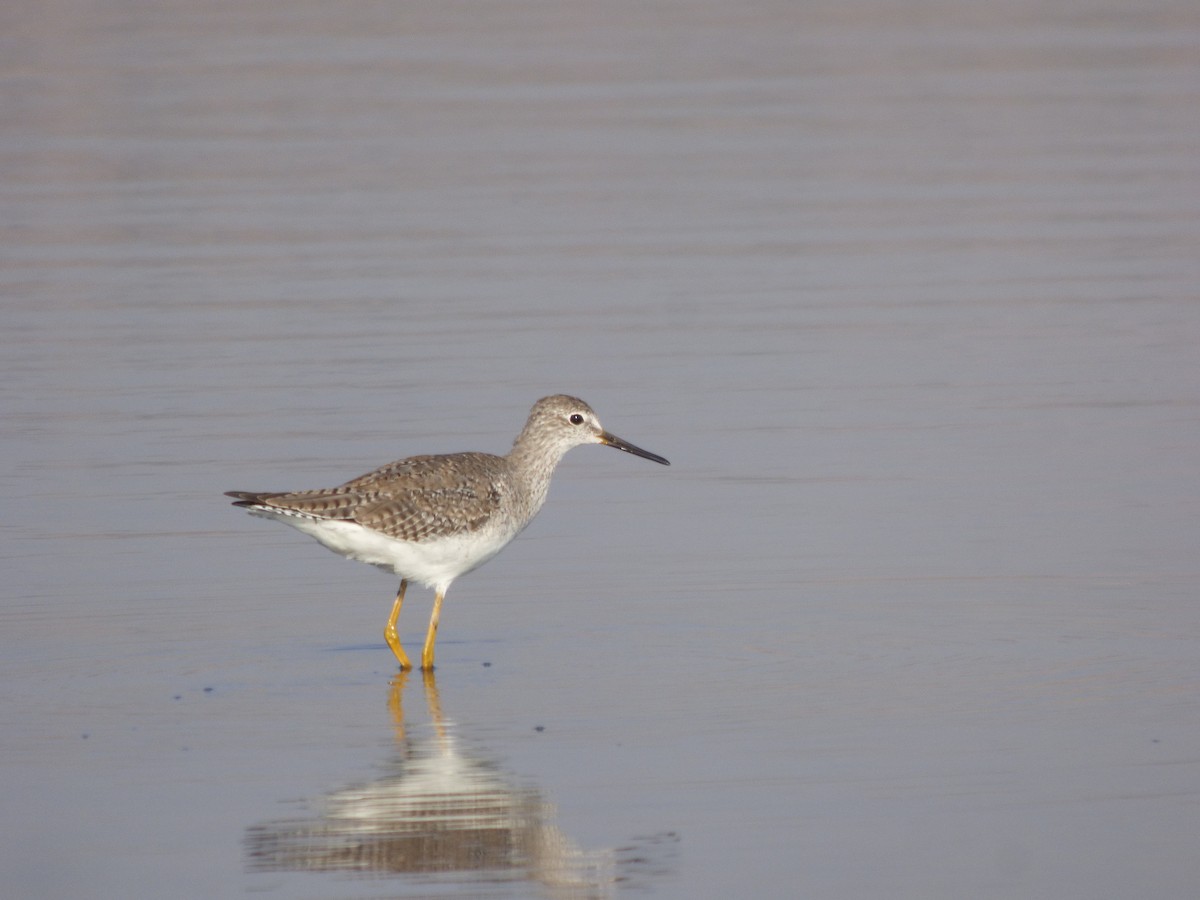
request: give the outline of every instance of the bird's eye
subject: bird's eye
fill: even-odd
[[[580,425],[584,423],[584,418],[581,414],[575,413],[577,414],[572,414],[569,418],[570,423],[574,425]]]

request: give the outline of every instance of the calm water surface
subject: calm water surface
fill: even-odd
[[[1200,823],[1200,292],[1200,12],[1188,1],[821,3],[267,3],[11,3],[0,13],[3,445],[4,604],[0,608],[0,873],[14,897],[573,897],[1119,898],[1189,896],[1200,877],[1194,842]],[[536,397],[561,390],[588,398],[612,431],[673,460],[669,470],[596,447],[570,454],[540,519],[500,557],[453,587],[443,615],[436,679],[397,679],[381,635],[394,581],[227,506],[222,490],[325,487],[409,453],[507,448]],[[420,643],[430,596],[414,590],[400,628],[411,649]]]

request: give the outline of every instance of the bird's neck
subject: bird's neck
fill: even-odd
[[[515,441],[508,458],[513,465],[511,469],[525,481],[525,486],[532,497],[536,498],[536,506],[540,506],[545,497],[552,474],[567,450],[562,443],[547,439],[543,432],[526,427]]]

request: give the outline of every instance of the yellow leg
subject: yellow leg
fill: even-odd
[[[432,671],[434,667],[434,647],[439,624],[441,607],[444,597],[444,591],[436,591],[435,598],[426,639],[423,649],[421,667],[423,671]]]
[[[385,640],[397,659],[402,671],[410,670],[412,665],[403,649],[398,636],[397,623],[403,602],[407,584],[406,580],[401,580],[391,613],[384,631]]]

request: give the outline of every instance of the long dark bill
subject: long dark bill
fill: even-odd
[[[608,432],[602,432],[600,436],[601,442],[608,446],[614,447],[637,456],[665,465],[670,465],[669,461],[663,457],[640,448]]]

